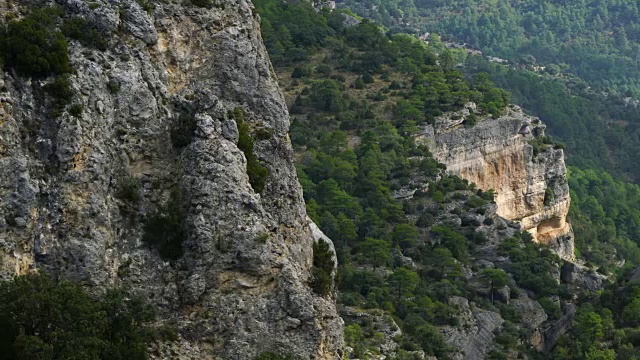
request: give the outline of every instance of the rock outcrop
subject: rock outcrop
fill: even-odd
[[[442,326],[441,331],[449,344],[456,348],[458,352],[452,355],[453,359],[468,360],[478,360],[485,359],[487,355],[495,346],[494,339],[495,337],[494,332],[502,326],[504,320],[498,313],[481,309],[469,304],[469,301],[465,298],[453,296],[449,300],[450,305],[456,307],[458,311],[457,318],[460,324],[459,326]]]
[[[82,283],[97,294],[110,287],[122,286],[145,296],[156,306],[164,320],[175,325],[181,339],[176,343],[158,344],[153,357],[197,359],[252,359],[261,352],[274,351],[305,359],[338,359],[342,350],[342,321],[335,310],[335,299],[314,294],[308,284],[311,276],[314,241],[327,241],[307,219],[302,194],[293,164],[293,153],[288,136],[289,120],[286,105],[269,63],[251,3],[245,0],[215,0],[210,9],[197,7],[186,1],[153,2],[153,9],[143,9],[136,0],[97,1],[59,0],[65,16],[82,16],[109,38],[106,52],[88,48],[73,40],[69,44],[70,58],[75,71],[70,77],[74,106],[54,115],[49,111],[51,100],[42,87],[54,79],[29,79],[8,71],[0,76],[0,275],[5,278],[39,269]],[[168,260],[142,240],[154,215],[178,211],[184,231],[180,257]],[[238,146],[238,117],[230,115],[238,108],[244,124],[255,133],[254,157],[270,172],[263,190],[257,194],[250,182],[245,154]],[[171,136],[181,118],[193,119],[196,125],[194,137],[183,147],[172,146]],[[32,2],[21,0],[10,3],[0,0],[1,13],[27,14]]]
[[[421,140],[426,142],[436,159],[446,165],[449,173],[457,175],[475,184],[482,189],[494,189],[496,193],[497,214],[504,218],[520,222],[522,229],[529,231],[537,242],[553,245],[563,259],[574,260],[573,247],[573,236],[570,225],[566,219],[569,209],[570,201],[563,150],[543,143],[545,126],[540,120],[524,114],[520,108],[513,105],[506,109],[502,116],[496,119],[485,119],[470,127],[465,127],[463,123],[466,117],[475,110],[475,105],[469,104],[460,112],[437,119],[435,125],[426,126]]]

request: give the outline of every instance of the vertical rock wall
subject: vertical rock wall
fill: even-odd
[[[481,189],[494,189],[496,193],[497,214],[505,218],[520,222],[523,229],[529,231],[538,242],[549,244],[557,250],[562,258],[573,260],[573,235],[569,224],[566,219],[569,209],[570,201],[563,150],[557,149],[550,145],[542,145],[535,149],[531,144],[537,138],[544,136],[545,125],[538,119],[526,115],[517,106],[511,106],[500,118],[481,120],[474,127],[466,128],[461,122],[469,111],[473,111],[473,105],[469,103],[469,107],[456,116],[439,118],[435,125],[426,127],[423,139],[429,146],[435,158],[446,165],[449,172],[476,184]]]
[[[308,286],[312,267],[312,242],[326,240],[306,217],[305,206],[293,164],[293,154],[288,135],[289,115],[269,62],[250,1],[241,0],[214,0],[210,9],[200,8],[183,1],[151,2],[154,8],[145,10],[134,0],[98,1],[58,0],[66,16],[82,16],[109,38],[107,51],[88,48],[75,41],[70,42],[71,61],[76,72],[69,77],[75,94],[71,103],[81,105],[81,114],[70,114],[68,106],[60,115],[51,115],[51,100],[42,87],[53,79],[30,80],[10,71],[2,74],[0,101],[0,275],[5,278],[39,269],[85,284],[90,291],[99,292],[118,285],[144,295],[160,310],[161,318],[179,329],[180,342],[157,345],[152,355],[159,358],[222,359],[251,359],[265,351],[293,354],[304,359],[338,359],[342,350],[342,321],[335,311],[335,298],[315,295]],[[147,222],[165,208],[180,212],[184,227],[183,255],[175,260],[166,259],[142,241]],[[259,194],[250,186],[245,155],[238,147],[238,118],[230,114],[238,108],[255,137],[255,156],[269,171],[264,190]],[[172,146],[171,131],[185,113],[197,123],[193,140],[183,148]],[[22,15],[34,6],[30,1],[0,2],[0,11]],[[130,183],[139,199],[134,201],[121,194]]]

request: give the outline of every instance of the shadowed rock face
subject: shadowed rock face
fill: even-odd
[[[538,242],[552,245],[564,259],[573,259],[573,236],[570,226],[566,220],[570,204],[569,189],[567,184],[563,150],[546,145],[535,150],[530,142],[544,134],[545,125],[538,119],[526,115],[517,106],[511,106],[499,119],[484,119],[471,128],[466,128],[457,121],[446,118],[437,119],[435,126],[426,126],[423,140],[428,144],[435,158],[446,165],[449,172],[476,184],[481,189],[494,189],[496,193],[497,214],[505,218],[520,222],[522,229],[529,231]],[[457,118],[463,119],[465,110]]]
[[[172,353],[183,359],[250,359],[265,351],[288,353],[306,359],[340,359],[342,348],[342,322],[335,310],[335,298],[315,295],[308,286],[312,265],[312,242],[326,239],[308,219],[295,171],[288,134],[289,120],[286,104],[274,78],[250,2],[243,0],[219,0],[208,10],[177,1],[153,2],[156,8],[147,12],[134,0],[106,1],[59,0],[66,16],[83,16],[109,37],[109,48],[103,52],[70,41],[71,62],[76,71],[70,78],[75,94],[71,102],[82,105],[82,114],[73,117],[66,111],[55,117],[50,116],[50,100],[41,87],[53,79],[31,80],[6,73],[0,76],[4,91],[0,96],[0,274],[4,279],[39,268],[86,285],[93,293],[121,285],[144,295],[160,310],[162,320],[175,322],[180,334],[179,342],[156,345],[153,356],[163,358]],[[168,262],[142,241],[146,222],[170,203],[180,213],[185,230],[182,257]],[[269,173],[264,190],[257,195],[248,179],[245,154],[238,148],[238,123],[228,112],[241,108],[245,122],[256,135],[254,153]],[[181,115],[192,116],[197,125],[191,142],[183,148],[172,146],[170,134]],[[0,11],[28,11],[28,1],[14,1],[11,7],[0,0]],[[126,183],[133,183],[140,200],[133,201],[120,195]]]

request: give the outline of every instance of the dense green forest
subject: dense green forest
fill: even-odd
[[[632,0],[578,0],[574,1],[494,0],[345,0],[343,4],[353,10],[371,16],[397,31],[435,32],[456,41],[465,42],[489,55],[501,57],[522,63],[538,63],[552,67],[555,71],[562,70],[575,74],[592,85],[601,89],[640,97],[640,14],[637,2]]]
[[[510,80],[511,74],[501,74],[485,62],[469,60],[468,68],[460,69],[454,65],[462,56],[436,43],[429,45],[401,33],[386,33],[383,28],[366,19],[356,26],[345,27],[342,12],[316,12],[305,3],[284,3],[262,0],[254,1],[261,16],[263,35],[285,92],[291,97],[292,138],[298,157],[298,170],[310,216],[335,243],[340,265],[338,283],[341,304],[357,308],[382,311],[404,329],[397,357],[408,360],[415,349],[446,359],[452,352],[439,331],[440,326],[456,326],[456,310],[447,300],[454,295],[470,298],[480,307],[499,312],[508,321],[497,336],[498,345],[489,358],[504,359],[508,354],[536,358],[541,356],[520,340],[527,332],[514,308],[494,298],[494,291],[507,283],[516,291],[525,291],[543,306],[551,320],[562,315],[557,299],[571,297],[566,287],[548,275],[562,262],[550,251],[533,243],[527,233],[516,232],[498,246],[498,254],[511,259],[499,268],[477,268],[474,264],[491,240],[479,228],[506,229],[488,212],[493,196],[456,177],[442,176],[443,165],[437,163],[425,149],[412,141],[419,123],[432,121],[438,114],[456,109],[469,100],[480,102],[481,112],[464,120],[467,127],[498,113],[510,100],[509,95],[496,87],[487,74],[500,86]],[[572,209],[580,253],[603,274],[613,270],[612,254],[637,264],[640,253],[635,237],[637,186],[614,181],[597,182],[600,174],[576,169],[571,170],[572,189],[579,199]],[[553,353],[560,359],[615,359],[637,350],[635,323],[626,320],[640,302],[635,295],[613,301],[614,287],[600,295],[580,300],[576,324]],[[347,324],[345,335],[354,356],[363,357],[382,340],[374,328],[356,322]],[[529,71],[516,72],[527,86],[548,86],[558,92],[545,95],[559,103],[573,89],[564,81],[546,83]],[[598,103],[576,101],[576,108],[588,104],[601,108],[580,108],[595,117],[615,108],[605,99]],[[322,295],[331,291],[324,272],[316,271],[312,287]],[[613,198],[590,197],[594,189],[617,192]],[[583,163],[600,167],[600,156],[594,151]],[[397,195],[407,190],[416,191],[409,201]],[[514,97],[550,102],[519,92]],[[322,263],[324,250],[318,248],[315,265]],[[460,224],[446,220],[451,216],[463,218]],[[489,292],[478,292],[478,284],[484,284]],[[472,268],[471,278],[462,274]],[[601,218],[590,216],[599,210]],[[623,290],[635,294],[634,287]],[[474,216],[485,218],[479,224]],[[563,112],[567,122],[573,118]],[[574,131],[568,126],[562,131]]]
[[[175,339],[177,333],[169,328],[153,328],[149,325],[155,320],[155,312],[142,298],[128,295],[121,290],[112,290],[100,298],[90,296],[78,285],[63,281],[56,281],[45,275],[32,274],[18,277],[11,281],[0,282],[0,343],[2,347],[1,360],[25,359],[72,359],[143,360],[148,358],[147,343],[154,339]]]
[[[636,104],[639,77],[637,59],[640,43],[636,37],[638,24],[637,3],[630,1],[559,2],[555,1],[532,2],[526,1],[390,1],[348,0],[342,3],[361,14],[379,19],[384,25],[396,30],[436,32],[453,42],[465,42],[484,51],[484,55],[499,56],[509,60],[512,65],[502,65],[477,56],[466,56],[465,52],[458,49],[457,66],[467,73],[487,72],[495,83],[512,93],[512,100],[533,114],[542,118],[550,127],[549,132],[567,145],[570,164],[580,167],[602,168],[618,177],[636,182],[640,180],[640,171],[634,164],[638,162],[636,149],[640,146],[640,113]],[[438,42],[438,36],[431,35],[429,42]],[[545,67],[534,67],[538,63]]]
[[[635,189],[640,179],[640,168],[636,166],[640,147],[640,111],[627,96],[635,96],[631,85],[615,84],[617,77],[609,73],[588,67],[597,64],[591,56],[599,56],[600,61],[610,60],[618,54],[619,46],[612,42],[615,32],[591,25],[592,18],[608,9],[606,29],[635,29],[638,25],[634,17],[637,12],[635,3],[622,1],[580,2],[545,2],[527,5],[527,2],[485,1],[473,2],[475,7],[459,8],[467,2],[409,1],[345,1],[356,11],[381,20],[387,26],[397,31],[401,29],[409,31],[438,31],[453,41],[464,41],[484,50],[487,55],[499,55],[505,57],[518,66],[500,64],[458,49],[451,49],[457,68],[469,76],[484,72],[500,87],[509,91],[513,102],[520,105],[528,112],[541,118],[549,126],[548,133],[566,145],[567,163],[575,168],[570,177],[584,176],[576,169],[594,169],[587,172],[593,177],[604,179],[618,179],[616,188],[609,187],[605,181],[586,187],[577,184],[584,179],[572,179],[572,202],[571,219],[577,234],[577,249],[592,263],[616,269],[623,259],[627,261],[626,265],[637,264],[637,246],[640,242],[640,234],[637,229],[628,227],[630,215],[637,209],[635,198],[628,192],[621,195],[616,189],[622,188]],[[624,73],[624,81],[633,81],[636,67],[627,67],[616,63],[613,70]],[[620,206],[630,210],[625,213],[614,210],[605,198],[612,192]],[[605,212],[608,222],[598,218],[592,219],[594,200]],[[566,46],[578,46],[583,49],[589,49],[589,56],[574,56]],[[431,36],[430,43],[444,50],[437,36]],[[455,29],[477,34],[475,40],[469,39]],[[536,58],[546,66],[545,71],[535,70]],[[581,64],[575,68],[563,56],[570,56]],[[516,30],[535,25],[539,31]],[[565,46],[556,39],[574,39]],[[631,36],[625,44],[634,46],[636,39]],[[545,51],[540,44],[558,50],[554,52]],[[608,81],[601,84],[594,76],[599,76]],[[467,16],[478,16],[479,25]],[[609,37],[602,38],[602,31],[609,31]],[[580,66],[586,67],[584,78]],[[448,16],[454,13],[464,16]],[[548,20],[539,24],[540,19]]]

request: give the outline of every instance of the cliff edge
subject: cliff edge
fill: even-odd
[[[494,189],[496,194],[497,214],[506,219],[520,222],[521,228],[530,232],[537,242],[551,245],[564,260],[575,260],[573,234],[567,219],[570,201],[563,150],[547,142],[544,132],[546,127],[539,119],[527,115],[518,107],[511,104],[500,117],[484,119],[473,126],[465,126],[465,121],[475,110],[475,104],[469,103],[462,111],[437,118],[435,124],[426,126],[421,138],[429,147],[435,158],[446,165],[448,172],[474,183],[481,189]]]
[[[334,296],[315,295],[310,286],[314,241],[328,241],[307,218],[302,193],[293,164],[293,154],[288,135],[289,115],[266,54],[251,2],[243,0],[217,0],[202,8],[183,1],[149,2],[128,0],[87,2],[76,0],[38,3],[22,0],[0,3],[3,18],[21,19],[37,8],[57,6],[62,10],[55,21],[57,29],[65,20],[78,19],[105,37],[104,50],[68,38],[69,61],[74,70],[65,78],[23,76],[9,70],[0,75],[0,273],[2,279],[40,269],[83,284],[96,294],[116,285],[144,295],[178,331],[180,341],[156,345],[151,356],[158,358],[207,359],[249,359],[269,351],[310,359],[336,359],[342,356],[342,321],[336,312]],[[68,81],[70,93],[67,105],[60,106],[52,86],[58,81]]]

